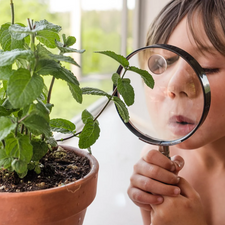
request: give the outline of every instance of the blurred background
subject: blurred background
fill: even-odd
[[[82,68],[74,67],[68,68],[68,64],[64,64],[67,68],[72,70],[79,80],[82,87],[89,86],[99,88],[111,93],[112,89],[111,76],[117,69],[118,65],[109,58],[103,55],[95,53],[95,51],[110,50],[125,56],[136,49],[145,45],[145,38],[148,27],[155,16],[169,0],[116,0],[110,1],[98,0],[14,0],[15,14],[15,23],[22,23],[26,25],[26,19],[30,18],[36,21],[45,19],[52,23],[62,26],[61,34],[72,35],[77,38],[77,42],[73,47],[77,49],[86,49],[85,53],[72,55]],[[138,207],[133,204],[128,197],[126,192],[129,184],[129,179],[132,173],[133,166],[139,159],[144,143],[139,140],[125,127],[117,114],[114,105],[110,105],[99,119],[101,130],[101,137],[92,148],[93,155],[98,159],[100,166],[97,195],[95,200],[88,209],[85,219],[84,225],[122,225],[126,224],[133,225],[142,224],[141,218]],[[80,114],[83,109],[87,108],[92,112],[100,110],[104,100],[92,96],[85,97],[82,107],[71,96],[66,83],[60,80],[56,80],[53,90],[51,103],[56,105],[53,109],[51,117],[55,118],[59,117],[71,120],[76,123],[80,122]],[[0,23],[2,24],[11,21],[10,0],[0,0]],[[74,137],[63,144],[76,146],[78,141]],[[46,77],[46,83],[50,82],[50,77]]]

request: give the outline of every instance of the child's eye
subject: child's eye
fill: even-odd
[[[217,73],[221,70],[218,68],[203,68],[205,74],[212,74]]]
[[[179,57],[180,56],[173,56],[175,57],[166,58],[167,65],[171,65],[176,62],[178,61]]]

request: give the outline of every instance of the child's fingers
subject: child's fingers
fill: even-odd
[[[176,169],[175,169],[174,173],[177,174],[178,174],[178,173],[184,166],[184,160],[181,156],[177,155],[176,155],[172,157],[171,156],[171,160],[174,164]]]
[[[131,178],[131,184],[132,186],[150,194],[152,193],[167,196],[176,196],[180,194],[180,188],[176,186],[166,184],[150,178],[136,174],[134,174]],[[151,204],[153,204],[152,202]]]
[[[161,167],[167,170],[171,171],[175,171],[176,168],[175,167],[174,163],[160,152],[157,150],[151,150],[147,152],[148,153],[144,155],[143,158],[147,163],[153,164]]]
[[[175,174],[171,172],[156,165],[147,163],[147,162],[141,159],[138,164],[137,163],[134,167],[134,172],[135,174],[139,174],[146,177],[157,180],[164,183],[171,184],[177,184],[179,181],[179,177]]]
[[[184,178],[180,177],[180,180],[177,186],[181,189],[181,195],[184,195],[182,196],[189,198],[187,199],[199,198],[199,195],[193,188]]]
[[[133,202],[138,206],[142,208],[144,208],[149,211],[151,210],[151,206],[149,205],[153,204],[156,205],[162,203],[163,201],[163,197],[159,195],[153,195],[142,190],[134,187],[132,186],[130,186],[127,191],[128,195]]]

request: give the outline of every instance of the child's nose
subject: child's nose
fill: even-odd
[[[191,98],[195,98],[198,96],[200,85],[200,83],[196,74],[189,64],[188,65],[185,61],[181,63],[178,64],[171,72],[170,79],[169,79],[167,87],[167,95],[171,98],[179,97],[181,98],[186,97]]]

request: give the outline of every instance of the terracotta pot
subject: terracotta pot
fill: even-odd
[[[97,182],[98,170],[99,166],[97,160],[93,156],[82,150],[66,146],[62,146],[66,149],[75,151],[78,155],[86,156],[90,161],[91,165],[91,171],[83,178],[77,181],[64,186],[60,187],[37,191],[18,193],[0,193],[0,225],[71,225],[82,225],[87,207],[89,206],[96,196]]]

